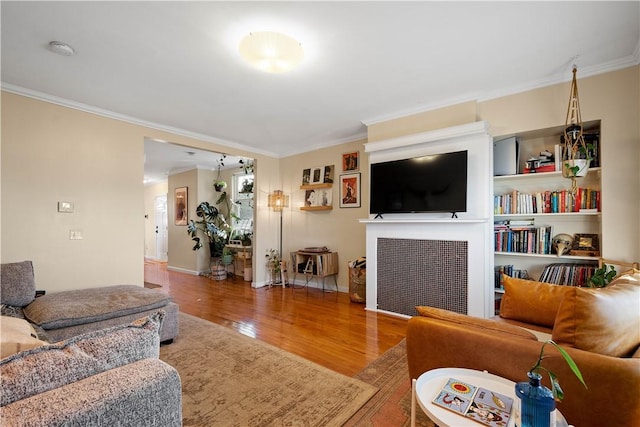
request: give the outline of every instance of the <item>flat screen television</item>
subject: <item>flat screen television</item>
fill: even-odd
[[[413,158],[371,164],[370,189],[370,213],[376,215],[400,213],[449,212],[454,213],[467,211],[467,163],[468,153],[464,151],[450,152]]]

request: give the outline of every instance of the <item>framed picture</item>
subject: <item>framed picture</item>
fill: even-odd
[[[305,207],[332,206],[332,188],[323,188],[319,189],[305,190]]]
[[[311,169],[309,168],[307,169],[303,169],[302,181],[302,185],[309,185],[311,182]]]
[[[175,189],[175,195],[174,199],[175,207],[175,225],[180,226],[186,226],[188,221],[188,187],[181,187]]]
[[[355,171],[359,170],[359,150],[354,152],[346,153],[342,155],[342,171],[344,172],[351,171]]]
[[[569,253],[571,255],[588,256],[592,256],[596,257],[600,256],[599,243],[599,239],[597,234],[575,234],[572,248]]]
[[[360,173],[352,173],[348,174],[344,174],[340,175],[340,208],[357,208],[361,206],[360,191],[361,193],[360,178]]]
[[[333,183],[334,179],[334,172],[335,166],[333,165],[328,165],[330,166],[325,166],[324,169],[323,183]]]
[[[323,168],[320,167],[316,167],[311,170],[311,180],[310,184],[319,184],[323,183],[324,176],[323,173]]]

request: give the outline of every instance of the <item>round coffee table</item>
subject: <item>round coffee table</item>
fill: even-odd
[[[429,418],[440,427],[477,427],[482,425],[477,422],[432,403],[433,400],[442,389],[450,378],[454,378],[513,398],[515,403],[515,383],[507,379],[486,372],[460,368],[439,368],[424,373],[416,380],[412,380],[411,426],[415,427],[415,421],[416,401]],[[556,427],[570,427],[560,412],[556,409]],[[514,427],[514,418],[513,413],[509,420],[508,427]]]

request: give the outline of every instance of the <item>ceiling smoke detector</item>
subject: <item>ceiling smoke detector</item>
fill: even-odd
[[[49,48],[52,52],[65,56],[71,56],[75,54],[75,50],[69,45],[66,43],[58,41],[50,41],[49,44]]]

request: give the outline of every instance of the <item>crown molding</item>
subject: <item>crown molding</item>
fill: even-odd
[[[70,100],[41,92],[2,82],[1,85],[1,90],[34,99],[89,113],[108,118],[165,132],[227,147],[276,158],[281,157],[276,153],[258,149],[234,142],[178,128],[167,126],[157,123],[151,122],[133,117]]]
[[[427,112],[471,101],[481,102],[558,84],[567,82],[571,80],[570,68],[567,73],[560,73],[552,75],[547,78],[529,82],[525,84],[509,87],[494,91],[470,93],[456,98],[433,104],[426,104],[410,109],[406,109],[368,119],[361,121],[364,125],[368,126],[413,115]],[[632,54],[626,57],[594,66],[588,67],[580,68],[580,78],[588,77],[615,71],[630,67],[635,66],[640,64],[640,40],[639,40]]]

